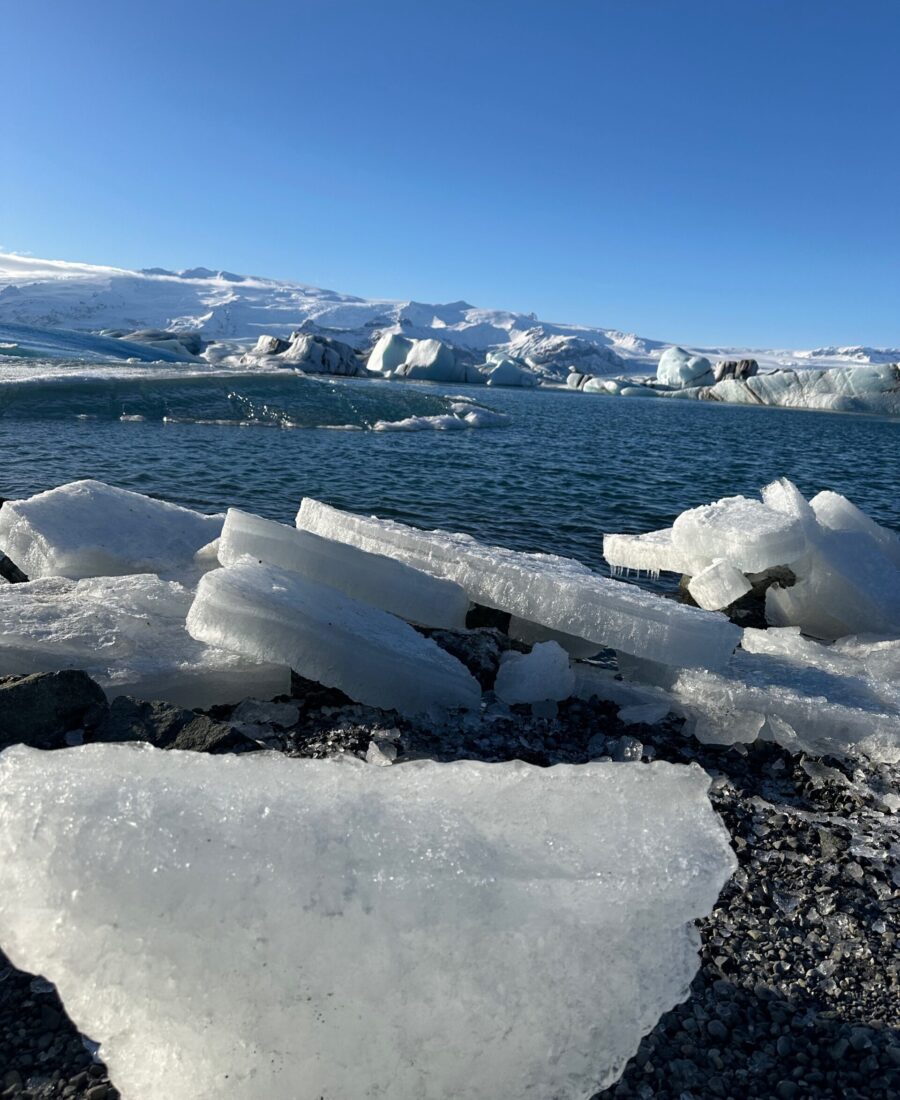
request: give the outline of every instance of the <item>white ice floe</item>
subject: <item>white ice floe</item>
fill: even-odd
[[[301,574],[310,580],[336,588],[353,598],[420,625],[453,629],[464,629],[469,600],[461,587],[383,555],[369,553],[351,546],[235,509],[228,509],[217,557],[227,567],[248,555],[259,561]]]
[[[307,678],[342,691],[358,702],[415,715],[436,707],[478,707],[481,695],[478,684],[461,663],[397,617],[351,598],[332,588],[295,573],[246,558],[229,567],[204,575],[187,618],[187,629],[194,638],[255,660],[285,664]]]
[[[191,708],[238,701],[247,695],[272,696],[290,691],[290,668],[285,664],[259,663],[193,639],[185,630],[185,618],[193,599],[193,592],[179,583],[162,581],[153,574],[77,580],[46,578],[23,584],[0,586],[0,676],[75,668],[87,671],[103,688],[110,699],[123,694],[166,701]]]
[[[437,339],[419,339],[406,337],[396,333],[386,333],[377,342],[368,359],[367,368],[370,372],[405,379],[448,383],[473,382],[484,383],[486,378],[478,369],[466,362],[452,346]]]
[[[392,1100],[497,1100],[501,1097],[583,1100],[612,1083],[662,1014],[684,998],[699,964],[696,919],[709,913],[735,865],[726,831],[706,798],[709,779],[700,769],[673,765],[594,764],[540,768],[521,763],[431,762],[375,767],[357,762],[163,752],[146,746],[90,745],[48,754],[16,746],[0,755],[0,939],[13,964],[53,981],[76,1028],[95,1039],[112,1078],[127,1100],[262,1100],[383,1097]]]
[[[688,584],[688,591],[699,606],[707,610],[720,610],[728,607],[752,590],[752,586],[742,571],[724,559],[717,558],[707,567],[692,577]]]
[[[688,607],[594,573],[581,563],[552,555],[519,553],[506,548],[484,545],[469,536],[442,531],[425,531],[392,521],[353,515],[306,497],[297,516],[297,527],[374,552],[392,556],[433,574],[458,582],[474,602],[509,612],[517,617],[606,646],[662,662],[716,668],[723,667],[740,638],[740,630],[720,615]]]
[[[549,700],[560,701],[572,695],[575,685],[575,678],[567,652],[555,640],[535,644],[527,655],[511,650],[503,654],[494,685],[494,690],[499,698],[510,704],[525,704]]]
[[[196,572],[195,553],[219,535],[225,517],[206,515],[94,480],[73,482],[23,500],[8,501],[0,511],[0,547],[30,577],[64,576],[72,579],[152,572],[175,576]]]

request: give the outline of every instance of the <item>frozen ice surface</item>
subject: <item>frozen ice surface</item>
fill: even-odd
[[[707,610],[720,610],[728,607],[752,590],[752,586],[742,571],[723,559],[716,559],[707,568],[694,575],[688,584],[688,591],[699,606]]]
[[[395,557],[415,567],[460,583],[474,602],[509,612],[520,618],[612,648],[638,654],[660,662],[716,668],[724,666],[740,637],[740,630],[720,615],[680,605],[635,587],[594,574],[579,562],[551,555],[523,553],[482,544],[470,536],[441,531],[425,531],[393,521],[356,516],[305,497],[297,517],[297,527],[371,551]]]
[[[708,778],[700,769],[661,763],[534,767],[522,763],[420,762],[377,768],[356,760],[316,760],[162,752],[146,746],[90,745],[49,754],[16,747],[0,755],[0,942],[15,965],[52,979],[76,1027],[97,1040],[111,1076],[127,1100],[295,1100],[299,1095],[347,1100],[585,1100],[614,1081],[660,1015],[685,997],[699,965],[695,919],[708,914],[735,865],[725,829],[707,801]]]
[[[440,579],[398,561],[235,509],[228,509],[218,553],[222,565],[229,566],[245,556],[301,574],[310,580],[336,588],[355,599],[421,625],[454,629],[464,629],[469,600],[462,588],[450,581]]]
[[[555,640],[535,644],[527,655],[510,650],[503,654],[494,685],[494,691],[500,699],[511,704],[532,703],[548,700],[561,701],[572,695],[575,685],[575,678],[567,652]]]
[[[631,571],[644,572],[654,575],[664,572],[691,574],[694,570],[694,560],[690,554],[675,546],[672,527],[640,534],[605,534],[603,540],[603,554],[614,573]]]
[[[389,374],[393,372],[404,363],[413,345],[413,341],[396,333],[386,333],[378,341],[370,354],[367,364],[367,370],[381,374]]]
[[[715,380],[710,360],[702,356],[693,355],[679,347],[668,347],[660,356],[657,368],[657,379],[661,384],[678,388],[690,386],[712,385]]]
[[[52,577],[0,588],[0,675],[82,668],[95,678],[111,699],[122,694],[165,701],[191,708],[237,701],[248,695],[272,696],[290,691],[290,669],[284,664],[260,663],[192,639],[185,628],[185,618],[193,599],[193,592],[179,583],[163,581],[153,574],[76,580]]]
[[[674,522],[672,538],[675,547],[687,555],[712,561],[722,557],[743,572],[758,573],[775,566],[790,564],[804,553],[806,542],[801,523],[795,517],[775,510],[756,500],[739,496],[727,498],[681,513]]]
[[[515,616],[511,616],[507,631],[510,638],[532,645],[538,642],[555,641],[572,657],[582,659],[595,656],[601,647],[594,642],[542,626]]]
[[[0,546],[30,577],[65,576],[73,579],[152,572],[169,574],[188,573],[194,568],[194,554],[220,534],[223,516],[210,516],[93,480],[73,482],[22,500],[8,501],[0,511]]]
[[[355,600],[333,588],[294,573],[245,558],[229,568],[206,574],[200,581],[195,601],[187,617],[187,629],[195,639],[239,653],[250,659],[285,664],[307,678],[341,690],[358,702],[415,715],[435,707],[478,707],[482,693],[477,683],[461,663],[395,616]]]

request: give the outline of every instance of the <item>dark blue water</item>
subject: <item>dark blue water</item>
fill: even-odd
[[[282,379],[234,386],[205,382],[170,388],[134,384],[127,392],[78,393],[0,391],[0,440],[5,458],[0,495],[20,497],[75,478],[94,477],[208,511],[232,505],[291,522],[302,496],[310,495],[342,507],[426,525],[449,527],[521,549],[561,552],[600,567],[602,532],[643,530],[668,525],[681,510],[727,494],[753,493],[774,477],[788,475],[809,495],[826,487],[846,494],[879,521],[900,528],[897,463],[900,452],[900,422],[876,418],[668,401],[640,401],[555,391],[466,390],[468,395],[511,416],[508,426],[499,429],[411,432],[333,431],[312,424],[352,425],[364,429],[376,420],[446,412],[448,389],[371,382],[295,383]],[[242,420],[247,426],[162,421],[165,416]],[[119,414],[148,416],[147,420],[120,422]],[[285,423],[308,425],[301,430],[279,430]]]

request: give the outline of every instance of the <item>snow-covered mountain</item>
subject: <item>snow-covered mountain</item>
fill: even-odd
[[[503,351],[528,362],[539,375],[563,378],[573,369],[593,375],[650,374],[667,343],[609,329],[541,321],[534,315],[478,308],[463,301],[443,304],[367,299],[302,284],[199,268],[176,272],[156,267],[138,271],[0,253],[0,325],[22,325],[44,330],[63,329],[122,336],[144,329],[200,332],[206,341],[225,346],[253,342],[262,334],[285,336],[298,329],[337,337],[361,351],[367,351],[384,332],[398,332],[410,337],[439,339],[480,361],[488,351]],[[712,358],[756,358],[762,367],[788,366],[796,368],[882,363],[900,360],[900,350],[861,347],[829,348],[806,351],[768,351],[728,348],[690,348]]]

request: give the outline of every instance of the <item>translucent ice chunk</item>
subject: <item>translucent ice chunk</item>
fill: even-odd
[[[329,585],[356,599],[421,625],[463,630],[469,605],[468,598],[460,586],[379,554],[371,554],[354,547],[234,509],[228,509],[218,554],[223,565],[228,566],[245,556],[301,574],[310,580]]]
[[[244,558],[233,566],[206,574],[199,583],[197,595],[186,621],[192,637],[260,661],[284,663],[307,678],[341,690],[358,702],[414,714],[436,707],[477,707],[482,694],[476,681],[459,661],[396,617],[359,602],[330,587],[309,580],[300,575]]]
[[[688,585],[688,591],[700,607],[711,611],[725,609],[752,590],[752,586],[743,573],[724,559],[716,559],[710,566],[693,576]]]
[[[709,561],[723,557],[742,572],[757,573],[775,566],[790,564],[801,556],[806,548],[806,541],[800,520],[746,497],[731,497],[720,500],[712,504],[688,510],[677,517],[673,526],[672,539],[676,548],[693,557],[702,557]]]
[[[568,655],[560,645],[552,640],[535,644],[529,654],[523,654],[510,650],[503,654],[493,689],[499,698],[508,703],[514,704],[566,699],[573,693],[575,682]]]
[[[374,552],[393,556],[418,568],[458,582],[474,602],[509,612],[521,618],[606,646],[666,663],[722,668],[740,637],[740,630],[722,616],[677,604],[632,586],[601,577],[574,560],[540,554],[528,554],[482,544],[469,536],[441,531],[425,531],[392,521],[352,515],[306,497],[297,516],[297,527]]]
[[[224,517],[207,515],[92,480],[73,482],[20,501],[8,501],[0,511],[0,547],[31,577],[62,576],[72,578],[133,574],[146,572],[174,574],[193,571],[195,553],[219,535]]]
[[[684,998],[698,966],[699,937],[691,922],[709,913],[735,864],[726,832],[707,799],[709,779],[700,769],[667,764],[534,767],[522,763],[430,762],[374,767],[357,760],[311,760],[166,752],[142,746],[90,745],[53,753],[11,748],[0,757],[0,941],[15,965],[51,978],[77,1028],[96,1039],[114,1082],[128,1100],[295,1100],[302,1097],[407,1100],[583,1099],[612,1083],[661,1015]]]
[[[0,586],[0,675],[83,668],[103,687],[110,699],[122,693],[193,708],[238,701],[247,695],[269,697],[290,691],[290,668],[285,664],[260,663],[193,639],[185,630],[185,618],[193,599],[193,592],[180,584],[163,581],[153,574],[77,580],[45,578],[26,584]]]
[[[880,525],[845,497],[830,491],[822,491],[810,500],[810,506],[818,521],[823,527],[833,531],[852,532],[868,536],[895,567],[900,568],[900,537],[893,531]]]

